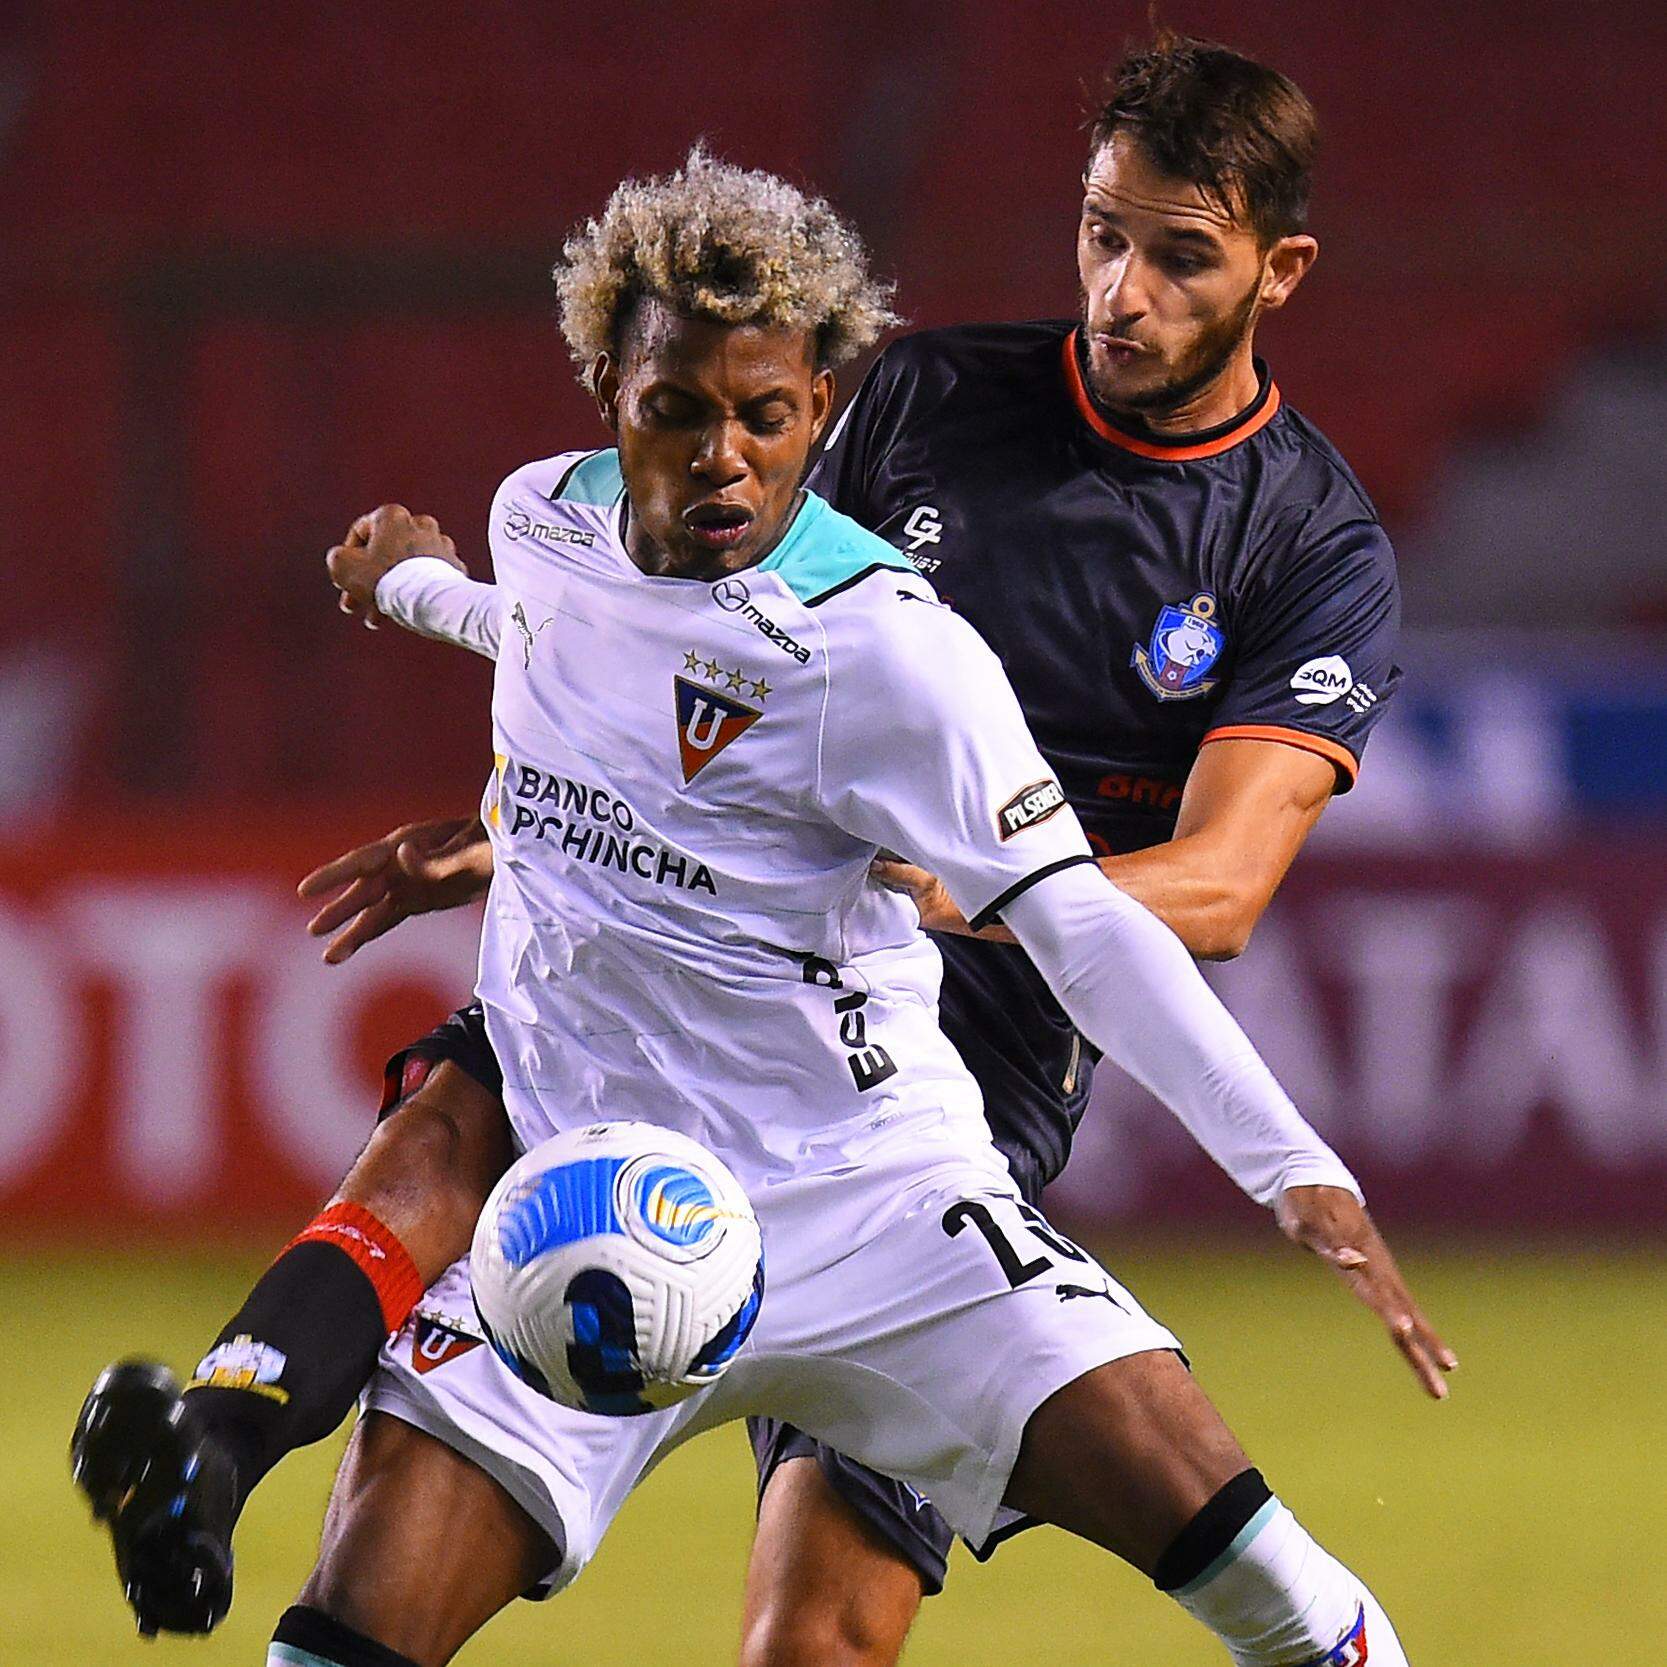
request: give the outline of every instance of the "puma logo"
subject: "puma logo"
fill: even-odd
[[[530,625],[523,603],[517,602],[512,610],[511,618],[523,639],[524,669],[530,669],[531,656],[537,633],[550,624],[552,620],[549,616],[536,627]]]
[[[1061,1283],[1055,1287],[1060,1301],[1064,1302],[1076,1298],[1102,1298],[1117,1307],[1121,1307],[1107,1289],[1095,1288],[1066,1283]]]

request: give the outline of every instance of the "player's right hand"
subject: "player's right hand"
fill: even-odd
[[[326,554],[327,571],[340,593],[340,609],[374,629],[380,616],[375,606],[375,590],[382,576],[398,562],[420,556],[434,556],[467,573],[452,540],[441,532],[432,516],[414,515],[402,505],[388,503],[354,521],[341,544],[332,547]]]
[[[1458,1357],[1431,1325],[1413,1297],[1388,1246],[1362,1204],[1352,1193],[1335,1186],[1305,1185],[1284,1189],[1276,1203],[1276,1220],[1286,1236],[1330,1264],[1358,1299],[1377,1315],[1428,1396],[1443,1401],[1450,1393],[1444,1376],[1458,1368]]]
[[[381,838],[348,851],[303,877],[296,891],[303,900],[335,895],[308,921],[307,933],[318,938],[341,929],[324,950],[323,959],[332,966],[347,961],[356,951],[411,916],[459,907],[484,896],[493,874],[490,842],[477,816],[402,825]]]

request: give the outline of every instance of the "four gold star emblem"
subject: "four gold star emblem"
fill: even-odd
[[[723,666],[714,660],[704,659],[693,650],[685,652],[683,659],[684,671],[705,677],[708,682],[721,685],[728,690],[736,692],[750,691],[754,698],[762,700],[772,692],[773,688],[764,678],[752,676],[739,667],[731,668]]]

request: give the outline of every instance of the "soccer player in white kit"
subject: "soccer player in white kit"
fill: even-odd
[[[1177,1359],[1178,1345],[1121,1287],[1021,1201],[983,1123],[976,1087],[934,1023],[939,961],[908,902],[868,878],[876,851],[896,851],[937,871],[971,920],[1005,919],[1086,1034],[1162,1096],[1251,1195],[1270,1204],[1289,1186],[1355,1187],[1346,1169],[1306,1126],[1166,928],[1107,882],[1023,722],[998,661],[892,548],[806,493],[760,560],[729,565],[760,514],[747,493],[749,435],[826,418],[819,376],[797,400],[781,377],[783,349],[811,361],[811,342],[755,302],[739,315],[650,294],[624,303],[599,345],[596,388],[621,447],[529,464],[500,488],[489,523],[497,585],[477,585],[423,548],[396,511],[365,531],[378,554],[338,563],[349,591],[405,625],[495,656],[494,769],[482,807],[495,852],[477,990],[519,1143],[612,1117],[679,1128],[723,1156],[748,1188],[764,1229],[768,1285],[758,1324],[724,1380],[674,1409],[616,1422],[563,1411],[524,1387],[484,1348],[440,1372],[420,1370],[408,1336],[390,1342],[367,1404],[421,1428],[491,1473],[560,1550],[548,1587],[574,1578],[632,1485],[671,1447],[715,1423],[767,1410],[921,1490],[975,1546],[1009,1504],[1125,1550],[1098,1510],[1099,1481],[1128,1468],[1128,1446],[1192,1434],[1199,1507],[1248,1467]],[[1250,1664],[1404,1659],[1371,1596],[1269,1497],[1179,1598]],[[1096,1386],[1137,1359],[1154,1384],[1143,1427],[1129,1430],[1125,1398]],[[423,1303],[468,1332],[467,1268],[459,1263]],[[722,169],[705,186],[743,195],[783,188]],[[662,476],[655,464],[682,443],[687,460]]]
[[[752,1412],[780,1417],[919,1490],[975,1545],[1011,1510],[1070,1528],[1149,1572],[1247,1667],[1344,1667],[1406,1660],[1377,1602],[1275,1499],[1184,1366],[1174,1337],[1021,1198],[984,1124],[976,1088],[934,1022],[939,963],[911,904],[868,878],[880,849],[937,872],[968,916],[1005,920],[1084,1034],[1156,1092],[1255,1199],[1271,1205],[1292,1189],[1324,1189],[1358,1212],[1353,1178],[1296,1112],[1169,930],[1106,880],[1026,729],[997,660],[890,547],[797,486],[832,403],[831,367],[872,339],[887,317],[854,235],[789,185],[696,157],[670,179],[628,183],[567,249],[562,318],[619,448],[557,457],[511,475],[491,511],[496,587],[458,573],[439,529],[394,508],[366,519],[331,563],[349,604],[495,656],[494,767],[483,804],[496,864],[477,987],[518,1142],[604,1119],[635,1118],[682,1130],[724,1157],[748,1188],[764,1231],[768,1284],[758,1323],[724,1379],[677,1407],[624,1420],[567,1412],[522,1385],[486,1347],[420,1349],[424,1322],[466,1343],[477,1336],[462,1262],[417,1301],[373,1275],[383,1314],[405,1314],[376,1371],[315,1572],[268,1658],[287,1667],[429,1667],[532,1581],[551,1591],[575,1578],[638,1478],[681,1440]],[[190,1545],[111,1507],[120,1567],[156,1593],[230,1538],[181,1485]],[[190,1433],[193,1396],[303,1393],[279,1350],[243,1335],[167,1422]],[[345,1189],[327,1232],[347,1254],[413,1270],[414,1259]],[[110,1402],[100,1380],[77,1432],[77,1472],[98,1504]]]

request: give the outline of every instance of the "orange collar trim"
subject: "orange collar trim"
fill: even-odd
[[[1282,405],[1278,387],[1270,382],[1266,400],[1256,412],[1241,424],[1210,440],[1192,445],[1165,446],[1147,442],[1126,433],[1107,422],[1094,407],[1083,378],[1077,354],[1078,329],[1073,329],[1064,339],[1062,356],[1068,388],[1079,414],[1096,435],[1107,442],[1145,458],[1163,461],[1184,462],[1214,457],[1252,437],[1270,422]]]

